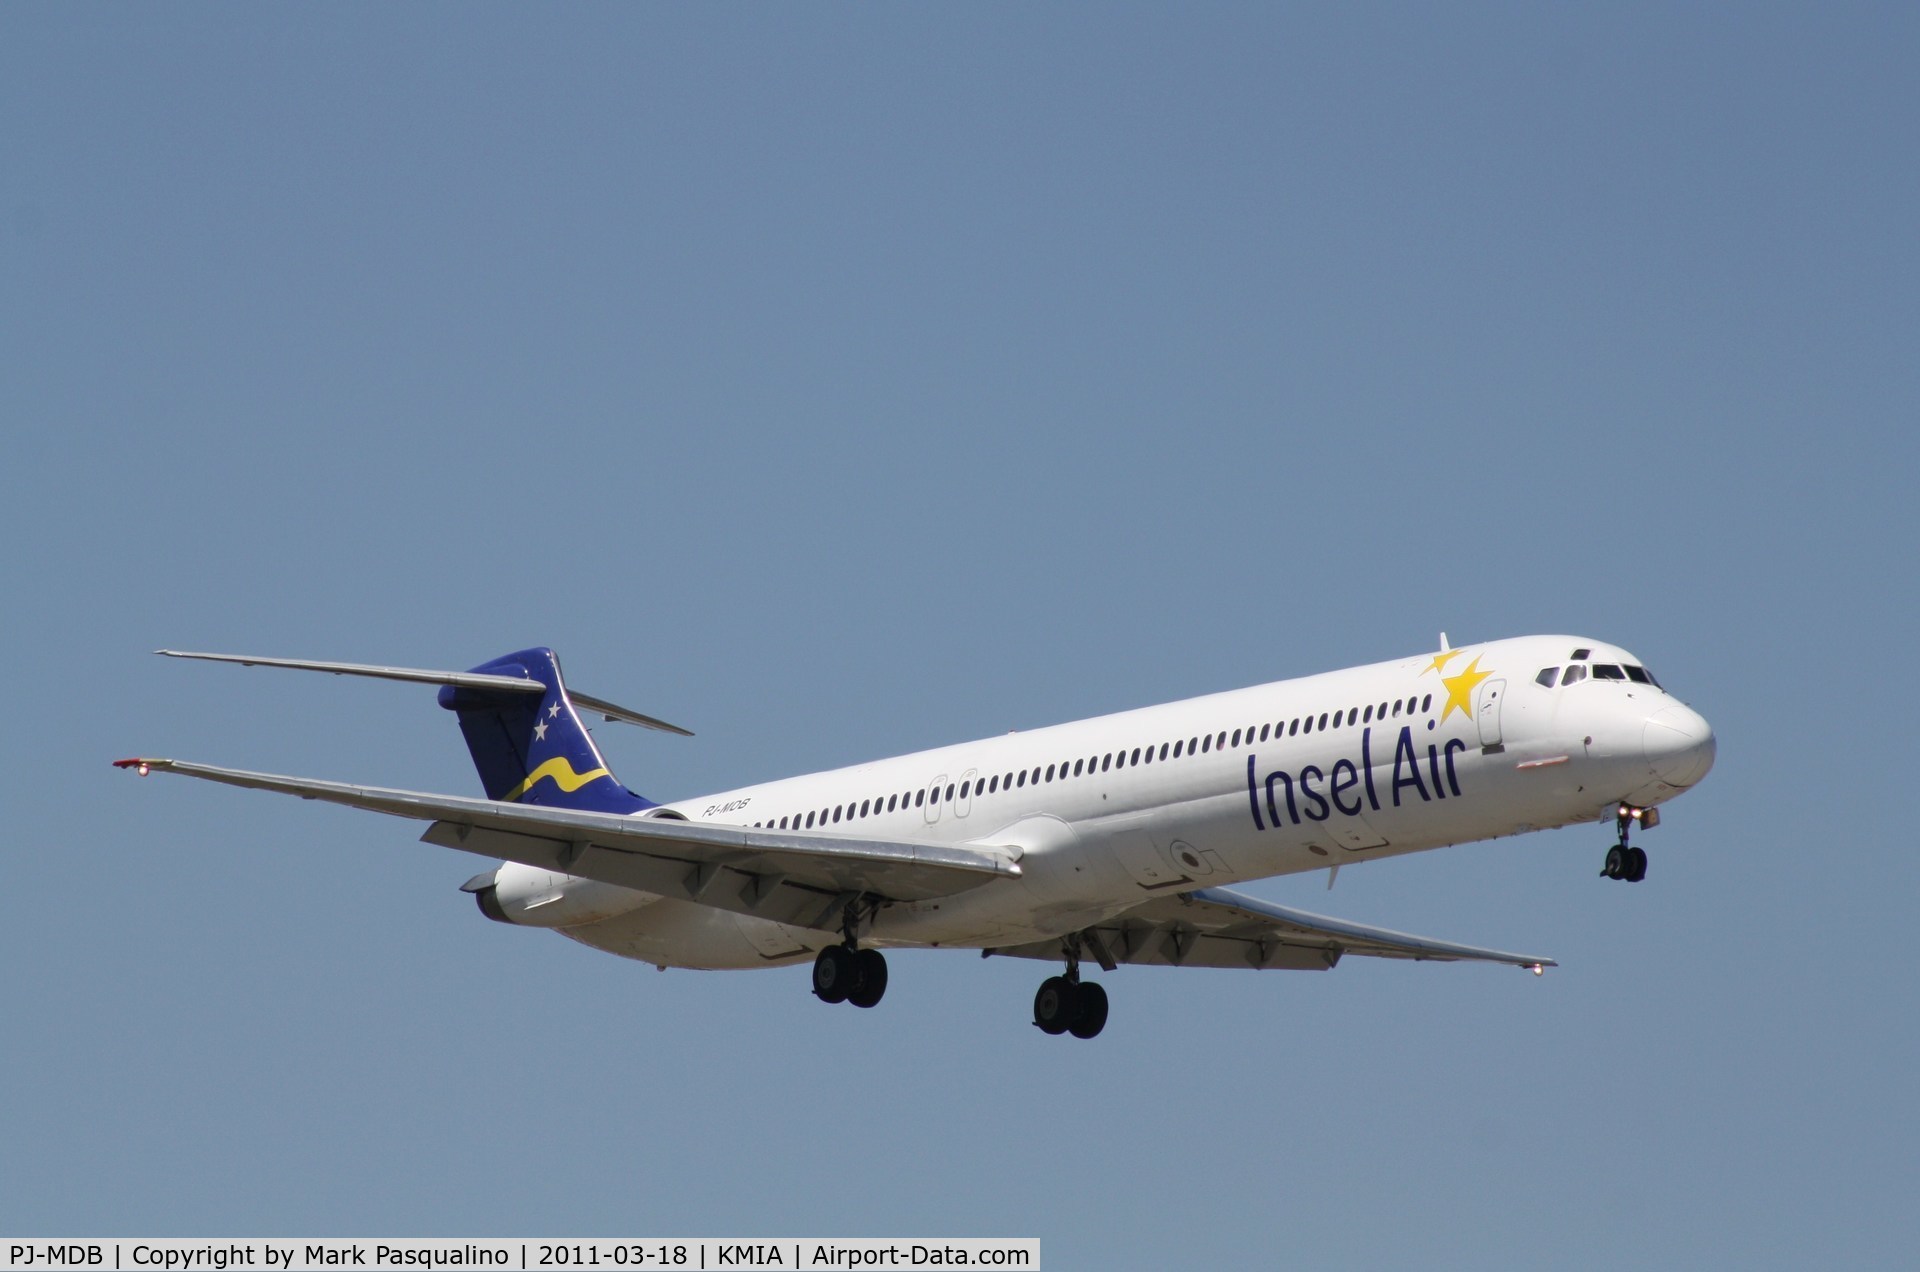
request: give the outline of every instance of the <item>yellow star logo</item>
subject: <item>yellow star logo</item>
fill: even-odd
[[[1443,723],[1455,708],[1459,708],[1470,720],[1472,717],[1472,694],[1475,687],[1481,682],[1489,678],[1494,673],[1478,671],[1479,660],[1477,656],[1461,673],[1451,677],[1442,677],[1441,683],[1447,688],[1448,695],[1441,719]]]
[[[1450,660],[1458,655],[1459,651],[1455,650],[1441,652],[1435,656],[1427,672],[1436,672],[1443,671],[1445,666]]]

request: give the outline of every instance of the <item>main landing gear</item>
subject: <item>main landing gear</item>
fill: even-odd
[[[844,940],[842,944],[822,948],[816,958],[812,972],[813,993],[826,1003],[850,1002],[861,1008],[872,1008],[881,1001],[888,984],[888,970],[885,958],[878,949],[859,949],[857,942],[858,912],[857,903],[848,905],[844,918]]]
[[[1607,851],[1601,877],[1638,883],[1644,879],[1648,868],[1648,859],[1645,851],[1628,843],[1629,832],[1634,822],[1638,821],[1644,828],[1651,828],[1659,823],[1658,809],[1642,809],[1622,804],[1618,809],[1616,819],[1618,842]]]
[[[1078,1038],[1091,1039],[1101,1032],[1108,1019],[1109,1005],[1107,994],[1100,984],[1080,979],[1078,941],[1070,939],[1066,945],[1067,966],[1065,975],[1050,977],[1040,986],[1034,1001],[1034,1025],[1049,1035],[1069,1033]]]

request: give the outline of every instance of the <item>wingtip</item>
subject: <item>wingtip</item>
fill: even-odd
[[[131,769],[141,776],[145,776],[156,766],[163,766],[168,762],[160,759],[142,757],[133,757],[124,759],[112,761],[113,767],[121,769]]]

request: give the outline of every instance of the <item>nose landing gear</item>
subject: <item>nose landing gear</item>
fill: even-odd
[[[1621,805],[1617,811],[1616,821],[1618,842],[1608,850],[1601,874],[1605,878],[1637,883],[1644,879],[1648,868],[1648,857],[1644,850],[1628,845],[1629,832],[1634,822],[1638,821],[1645,827],[1650,828],[1658,824],[1658,811]]]

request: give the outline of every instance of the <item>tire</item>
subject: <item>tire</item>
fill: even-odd
[[[854,955],[858,976],[858,986],[847,997],[847,1001],[860,1008],[871,1008],[880,1002],[886,990],[888,982],[888,970],[886,960],[880,951],[875,949],[862,949]]]
[[[1627,850],[1621,845],[1616,844],[1607,851],[1603,873],[1607,878],[1617,880],[1624,878],[1626,874],[1628,861]]]
[[[1640,882],[1645,878],[1648,865],[1647,855],[1644,850],[1634,846],[1628,850],[1627,872],[1625,878],[1630,882]]]
[[[1101,1032],[1108,1019],[1109,1007],[1108,997],[1102,986],[1094,982],[1083,982],[1078,987],[1079,1008],[1070,1027],[1070,1031],[1076,1038],[1091,1039]]]
[[[853,953],[843,946],[833,945],[822,949],[817,956],[813,969],[813,993],[826,1003],[838,1003],[846,1000],[859,979]]]
[[[1050,1035],[1065,1033],[1075,1016],[1079,997],[1076,986],[1061,975],[1046,979],[1038,990],[1034,1002],[1034,1024]]]

